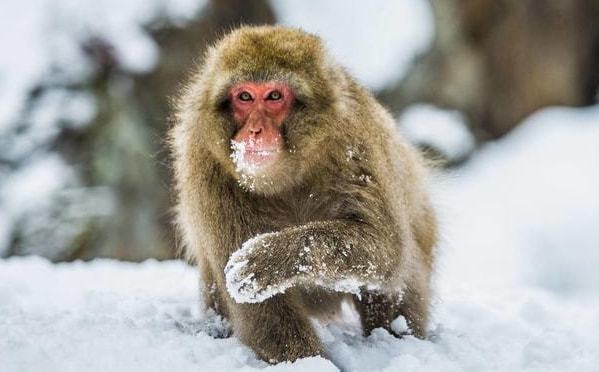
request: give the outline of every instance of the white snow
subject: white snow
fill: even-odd
[[[373,89],[380,89],[390,82],[403,77],[415,57],[426,50],[432,41],[434,32],[433,13],[427,0],[406,0],[396,1],[372,0],[367,3],[359,0],[338,0],[316,1],[294,0],[273,0],[271,2],[276,12],[277,20],[282,24],[301,28],[320,36],[336,59],[364,84]]]
[[[241,174],[245,174],[249,176],[256,174],[258,169],[255,164],[247,160],[245,156],[247,143],[244,141],[239,141],[231,140],[231,149],[232,151],[230,156],[234,163],[236,167],[236,171]]]
[[[366,339],[360,335],[354,315],[346,309],[349,324],[316,325],[333,362],[316,357],[270,367],[258,359],[234,337],[223,339],[210,336],[228,333],[226,326],[218,317],[198,310],[196,270],[180,262],[146,262],[139,264],[102,260],[53,265],[37,257],[0,259],[0,358],[2,371],[192,371],[215,370],[334,371],[338,365],[348,371],[596,371],[599,364],[599,199],[599,106],[583,109],[550,108],[536,114],[505,139],[486,145],[464,168],[443,177],[435,193],[443,227],[443,242],[440,248],[430,340],[424,341],[407,336],[400,340],[379,329]],[[406,328],[402,318],[393,323],[397,329]]]
[[[451,283],[442,281],[452,286],[467,279],[491,285],[520,285],[525,283],[541,287],[557,293],[579,293],[599,290],[599,272],[594,269],[599,263],[599,156],[599,105],[584,109],[550,108],[537,112],[504,139],[487,145],[466,166],[445,178],[437,199],[444,214],[443,219],[446,240],[451,243],[442,248],[447,260],[448,277],[455,280]]]
[[[454,161],[462,160],[473,151],[475,144],[475,140],[468,128],[464,117],[460,112],[442,109],[428,104],[415,104],[406,108],[398,119],[400,130],[403,135],[414,144],[431,146],[442,153],[448,159]]]

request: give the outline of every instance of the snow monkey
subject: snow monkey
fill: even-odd
[[[430,295],[430,278],[436,240],[436,222],[426,191],[426,170],[420,155],[395,132],[393,117],[328,54],[319,38],[300,30],[275,26],[241,27],[228,34],[207,51],[200,69],[193,75],[177,101],[174,124],[170,137],[177,191],[177,221],[187,253],[197,262],[202,279],[204,304],[229,320],[234,334],[261,358],[272,363],[326,354],[309,318],[335,313],[343,300],[354,301],[366,336],[377,326],[391,331],[391,322],[402,314],[414,335],[425,338]]]

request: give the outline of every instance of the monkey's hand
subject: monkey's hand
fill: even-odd
[[[281,251],[279,233],[266,233],[257,236],[245,242],[240,249],[232,254],[225,268],[226,284],[229,294],[239,303],[259,303],[277,294],[282,293],[295,284],[296,276],[284,269],[281,260],[280,255]]]

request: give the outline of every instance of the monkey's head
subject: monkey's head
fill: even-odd
[[[291,188],[317,169],[319,147],[323,142],[332,140],[331,126],[340,125],[334,118],[334,103],[339,101],[339,86],[345,83],[343,72],[327,55],[320,40],[315,36],[296,29],[272,26],[244,27],[231,32],[207,51],[203,65],[183,94],[178,111],[180,123],[184,128],[188,152],[199,151],[194,146],[205,148],[245,189],[262,194],[274,194]],[[195,156],[196,162],[202,156]]]

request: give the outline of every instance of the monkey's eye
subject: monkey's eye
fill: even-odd
[[[252,97],[250,93],[246,91],[239,93],[238,98],[242,101],[248,101],[252,100]]]
[[[269,100],[278,100],[282,98],[282,96],[281,92],[275,90],[271,92],[270,93],[267,98]]]

